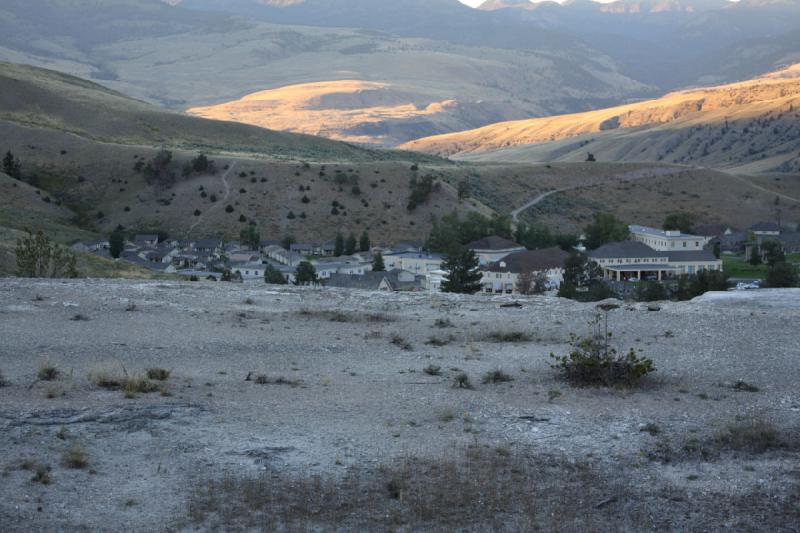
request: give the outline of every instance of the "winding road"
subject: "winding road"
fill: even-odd
[[[224,188],[224,196],[222,200],[212,205],[206,213],[202,213],[190,227],[186,236],[191,236],[192,231],[203,222],[207,213],[217,208],[223,204],[228,200],[230,193],[230,186],[227,180],[228,176],[234,169],[237,163],[233,162],[226,171],[222,174],[221,178]]]

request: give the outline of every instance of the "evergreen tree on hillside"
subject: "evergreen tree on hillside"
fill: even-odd
[[[378,272],[382,272],[386,270],[382,254],[379,252],[373,257],[372,271]]]
[[[240,238],[241,244],[248,247],[252,250],[258,250],[260,246],[260,234],[256,228],[252,226],[248,226],[248,227],[240,231]]]
[[[371,248],[371,243],[368,232],[364,230],[361,235],[360,239],[359,246],[361,252],[368,252]]]
[[[337,233],[335,239],[334,252],[334,256],[339,257],[343,255],[345,247],[344,237],[341,233]]]
[[[18,158],[13,155],[11,151],[8,151],[3,159],[2,164],[2,171],[6,174],[15,179],[20,180],[21,178],[21,164]]]
[[[442,284],[441,291],[446,292],[468,294],[473,294],[480,291],[482,287],[481,284],[482,275],[478,268],[479,266],[479,261],[473,250],[464,250],[452,254],[446,257],[442,267],[447,273],[447,278]]]
[[[110,253],[111,257],[116,259],[120,257],[121,253],[124,249],[125,238],[123,233],[119,230],[112,232],[109,238]]]
[[[344,253],[346,255],[351,255],[355,253],[358,243],[354,233],[351,232],[348,237],[345,244]]]

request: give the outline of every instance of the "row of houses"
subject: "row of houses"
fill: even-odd
[[[239,242],[214,239],[158,241],[158,235],[137,235],[125,244],[121,258],[158,271],[218,278],[226,271],[243,280],[263,280],[267,268],[272,267],[281,273],[288,282],[294,282],[297,267],[303,261],[312,262],[321,284],[337,287],[354,287],[375,290],[419,290],[438,291],[448,275],[443,269],[444,255],[424,251],[420,243],[400,243],[391,247],[377,247],[345,256],[333,257],[334,241],[321,244],[296,243],[285,249],[278,241],[262,240],[257,250],[250,249]],[[731,243],[737,231],[725,226],[700,225],[695,235],[631,224],[627,240],[609,243],[587,253],[588,257],[599,266],[605,279],[614,281],[663,280],[708,270],[722,270],[722,263],[711,249],[718,244],[722,246],[728,236]],[[516,294],[520,276],[527,274],[544,278],[549,289],[557,289],[563,282],[563,264],[569,253],[557,247],[529,251],[516,242],[497,236],[489,236],[465,245],[477,255],[482,275],[483,293]],[[748,229],[748,242],[770,239],[786,242],[787,251],[795,251],[795,232],[783,232],[779,226],[763,222]],[[75,248],[99,254],[108,253],[108,240],[79,243]],[[374,254],[382,253],[386,272],[371,272]]]

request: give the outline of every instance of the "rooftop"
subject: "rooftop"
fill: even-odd
[[[496,235],[493,235],[479,239],[467,244],[466,247],[471,250],[506,250],[518,248],[524,248],[519,244],[512,241]]]
[[[640,242],[632,241],[620,241],[606,244],[593,251],[588,251],[588,256],[593,259],[628,258],[662,258],[666,260],[668,256],[667,252],[663,252],[655,250]]]
[[[509,272],[514,273],[535,272],[562,267],[566,258],[569,257],[569,253],[557,247],[553,247],[538,250],[515,252],[498,261],[485,266],[485,270],[492,272]]]

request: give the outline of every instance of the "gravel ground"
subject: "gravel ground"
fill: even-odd
[[[707,297],[695,302],[663,304],[657,313],[642,305],[625,306],[609,313],[609,327],[619,348],[639,347],[654,361],[658,370],[637,390],[574,388],[561,381],[550,366],[550,352],[567,353],[570,333],[585,333],[596,306],[547,297],[519,298],[520,307],[506,307],[511,298],[371,293],[331,289],[309,290],[245,284],[111,281],[40,281],[0,279],[0,370],[7,383],[0,391],[0,531],[147,531],[198,529],[186,516],[187,498],[197,485],[222,474],[253,475],[266,470],[334,476],[350,465],[379,465],[401,455],[435,456],[457,446],[477,443],[518,448],[592,462],[609,471],[625,470],[628,484],[644,494],[655,488],[714,498],[744,496],[757,491],[775,500],[799,495],[800,465],[797,447],[754,454],[722,453],[711,459],[660,458],[666,446],[709,439],[738,419],[753,418],[768,422],[795,442],[800,424],[799,305],[796,291],[768,291],[747,298]],[[102,367],[137,374],[152,366],[171,370],[162,393],[138,394],[133,398],[95,385],[87,376]],[[75,445],[84,448],[89,465],[71,469],[62,456]],[[488,333],[527,332],[532,340],[515,343],[487,342]],[[54,382],[37,380],[37,371],[47,361],[61,374]],[[501,368],[513,381],[484,385],[482,375]],[[774,514],[771,529],[797,532],[798,523]],[[723,529],[731,523],[699,521],[673,529]],[[461,370],[469,375],[475,390],[453,388],[453,377]],[[37,465],[49,467],[49,485],[32,481]],[[290,383],[257,384],[254,379],[261,374]],[[441,367],[440,377],[422,372],[429,364]],[[432,336],[445,342],[440,347],[428,343]],[[739,380],[759,390],[736,388]],[[437,319],[450,321],[451,327],[437,327]],[[683,502],[668,510],[680,515]],[[642,431],[646,424],[656,425],[658,431]]]

